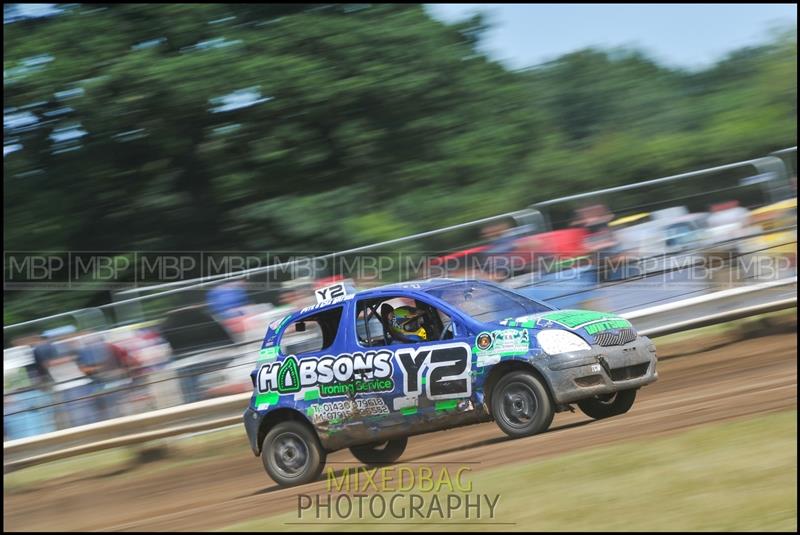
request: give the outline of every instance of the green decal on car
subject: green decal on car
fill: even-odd
[[[526,328],[536,328],[536,320],[530,320],[530,319],[522,321],[518,321],[512,319],[504,320],[499,323],[509,327]]]
[[[476,357],[475,365],[481,367],[495,364],[500,361],[503,357],[514,357],[527,354],[530,348],[530,341],[528,331],[524,329],[516,329],[510,328],[497,330],[480,332],[476,338],[475,344],[472,348],[473,353]]]
[[[271,361],[276,359],[278,355],[279,349],[277,346],[270,346],[272,347],[267,347],[260,350],[259,355],[258,361]]]
[[[282,363],[278,372],[277,380],[279,393],[282,394],[297,392],[300,390],[301,386],[297,361],[293,357],[289,357]]]
[[[394,381],[390,378],[386,379],[359,379],[344,383],[337,383],[326,385],[319,385],[320,396],[329,397],[362,393],[370,393],[390,391],[394,390]]]
[[[267,392],[269,393],[257,394],[255,402],[256,406],[263,404],[267,404],[272,405],[277,404],[279,399],[279,394],[275,392]]]
[[[593,335],[604,331],[616,329],[624,329],[633,327],[629,324],[631,323],[624,319],[614,319],[588,325],[585,328],[588,333]]]
[[[437,411],[452,410],[456,408],[458,404],[458,400],[447,400],[445,401],[440,401],[435,403],[435,410]]]
[[[568,310],[564,311],[556,311],[542,315],[539,319],[555,322],[572,329],[591,323],[606,320],[618,319],[612,314],[591,311],[575,310]]]
[[[287,322],[290,319],[291,315],[292,314],[287,314],[280,322],[275,330],[277,331],[281,329]]]

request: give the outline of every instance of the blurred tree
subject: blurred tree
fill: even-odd
[[[231,243],[260,248],[295,245],[301,239],[308,248],[359,240],[325,224],[330,219],[388,203],[395,197],[436,182],[463,185],[511,170],[510,157],[528,154],[534,147],[536,123],[531,112],[524,112],[526,97],[512,75],[473,52],[481,26],[480,18],[451,28],[431,20],[420,6],[317,5],[81,6],[53,18],[9,25],[5,41],[12,66],[44,53],[52,57],[46,67],[6,82],[7,105],[37,116],[37,125],[17,134],[23,149],[4,162],[13,176],[36,167],[39,178],[9,206],[11,221],[31,211],[28,202],[40,203],[45,183],[64,209],[50,212],[57,221],[67,213],[78,214],[57,240],[42,224],[25,225],[24,246],[92,249],[229,247]],[[359,196],[337,194],[328,205],[333,212],[305,211],[305,224],[289,224],[298,197],[318,195],[360,183]],[[6,243],[18,248],[13,232]]]
[[[63,4],[58,12],[31,18],[4,7],[4,172],[5,250],[19,250],[335,250],[513,209],[565,192],[646,178],[706,163],[724,163],[796,143],[796,32],[775,36],[774,42],[735,54],[704,72],[688,73],[661,66],[635,50],[582,50],[524,72],[510,72],[477,50],[487,23],[480,15],[450,26],[433,20],[421,5],[339,4]],[[70,292],[47,299],[37,293],[5,292],[15,303],[6,309],[6,322],[57,311],[87,296]]]

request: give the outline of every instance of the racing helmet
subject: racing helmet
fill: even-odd
[[[423,326],[424,318],[424,312],[416,307],[408,306],[402,306],[394,309],[389,315],[389,327],[392,334],[396,334],[400,336],[402,341],[408,340],[412,342],[419,342],[427,340],[427,332]]]

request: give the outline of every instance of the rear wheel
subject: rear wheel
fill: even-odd
[[[537,377],[527,371],[514,371],[502,377],[491,391],[491,406],[492,414],[498,426],[508,435],[515,438],[537,434],[547,430],[551,423],[554,415],[554,409],[546,389]]]
[[[365,464],[370,465],[388,464],[397,460],[403,453],[406,447],[408,441],[407,437],[404,437],[387,441],[351,447],[350,450],[354,457]]]
[[[600,395],[576,402],[583,413],[595,419],[602,419],[623,414],[629,411],[633,405],[636,397],[637,389],[619,391],[611,394]]]
[[[275,425],[266,435],[263,442],[261,456],[265,470],[274,481],[283,486],[292,486],[304,484],[318,479],[324,467],[326,454],[314,432],[308,426],[296,421],[286,421]]]

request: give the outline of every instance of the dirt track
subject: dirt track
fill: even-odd
[[[437,462],[469,463],[473,470],[634,438],[658,435],[711,422],[797,407],[797,356],[796,333],[773,335],[735,343],[729,338],[713,338],[677,344],[659,350],[659,381],[641,390],[634,408],[626,415],[596,423],[580,413],[558,413],[548,433],[512,442],[492,422],[411,438],[402,462],[424,462],[435,467]],[[253,457],[243,439],[241,447],[227,456],[137,477],[134,470],[123,477],[114,471],[55,479],[20,493],[5,493],[4,518],[5,530],[183,530],[211,530],[296,507],[296,494],[324,491],[325,482],[319,482],[296,489],[278,489],[264,473],[259,459]],[[328,457],[329,465],[338,469],[356,463],[348,451],[340,451]]]

